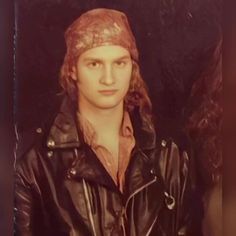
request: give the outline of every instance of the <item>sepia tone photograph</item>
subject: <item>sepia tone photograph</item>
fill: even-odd
[[[19,236],[68,236],[211,236],[222,236],[222,143],[223,109],[222,54],[221,1],[211,0],[183,0],[179,1],[165,0],[33,0],[15,1],[14,8],[15,17],[14,28],[14,131],[15,135],[14,160],[14,235]]]

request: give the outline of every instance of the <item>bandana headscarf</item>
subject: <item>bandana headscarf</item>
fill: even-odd
[[[120,11],[108,9],[104,9],[99,9],[91,10],[83,14],[76,20],[72,24],[67,30],[65,34],[65,38],[67,47],[66,59],[73,59],[69,57],[77,58],[84,52],[89,49],[100,46],[109,45],[117,45],[121,46],[125,48],[129,51],[131,56],[133,60],[138,61],[138,51],[136,46],[135,39],[130,28],[126,15]]]

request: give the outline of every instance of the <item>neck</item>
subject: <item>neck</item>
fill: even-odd
[[[91,123],[98,134],[102,134],[109,133],[118,134],[119,132],[123,117],[123,103],[122,101],[119,105],[113,108],[106,109],[98,108],[90,107],[89,105],[83,106],[83,105],[79,103],[79,111],[81,115],[85,118]]]

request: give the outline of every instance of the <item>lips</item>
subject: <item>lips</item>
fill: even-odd
[[[103,95],[107,95],[107,96],[115,94],[118,90],[99,90],[98,92],[102,94]]]

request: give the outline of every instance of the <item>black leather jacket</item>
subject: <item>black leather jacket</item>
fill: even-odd
[[[192,226],[191,208],[188,204],[192,201],[191,195],[193,186],[190,184],[189,161],[187,154],[180,151],[172,141],[156,140],[154,132],[148,128],[137,113],[131,116],[136,141],[136,145],[132,152],[132,156],[126,174],[126,181],[123,195],[119,190],[110,177],[89,146],[83,143],[77,128],[71,103],[66,98],[49,131],[37,129],[38,137],[36,142],[17,162],[15,174],[15,235],[52,236],[90,236],[115,235],[138,236],[151,235],[160,236],[195,235]]]

